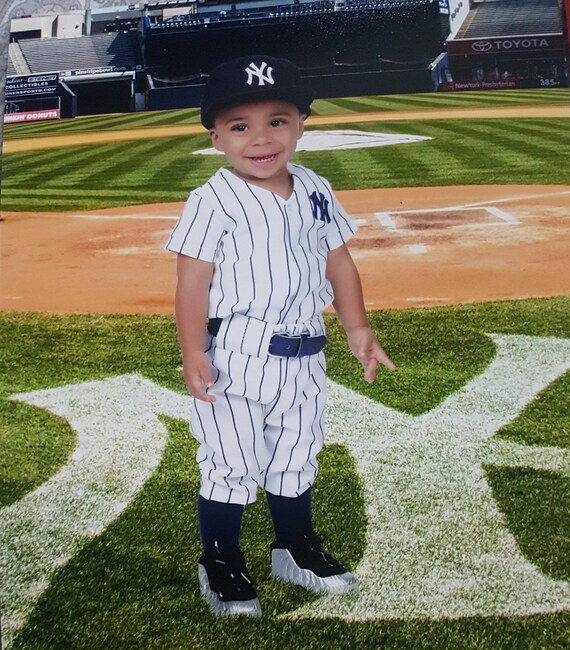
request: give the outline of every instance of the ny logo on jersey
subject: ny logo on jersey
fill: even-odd
[[[245,69],[248,75],[247,84],[251,86],[254,82],[254,77],[257,77],[257,86],[263,86],[266,82],[272,85],[275,83],[272,76],[273,68],[265,62],[262,62],[259,67],[253,62]]]
[[[317,193],[315,190],[309,197],[311,204],[313,216],[315,220],[319,219],[324,222],[330,223],[331,219],[328,209],[329,202],[322,193]]]

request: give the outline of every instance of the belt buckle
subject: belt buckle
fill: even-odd
[[[285,332],[277,335],[289,339],[294,339],[300,341],[295,355],[291,355],[291,357],[296,358],[300,358],[304,339],[305,339],[310,335],[306,334],[305,335],[301,334],[290,334]]]

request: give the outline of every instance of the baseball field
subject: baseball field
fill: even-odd
[[[570,95],[566,89],[347,98],[315,102],[306,140],[294,159],[327,177],[360,227],[350,246],[362,276],[372,326],[399,369],[367,386],[333,313],[327,314],[329,391],[327,439],[315,488],[315,527],[326,535],[328,549],[358,574],[359,594],[334,598],[315,596],[269,579],[271,530],[263,497],[246,510],[242,542],[264,611],[260,620],[215,620],[200,599],[196,577],[198,556],[196,446],[186,428],[191,403],[184,390],[173,318],[174,260],[162,247],[190,189],[204,182],[224,161],[208,153],[209,141],[194,110],[104,116],[5,127],[2,191],[2,261],[0,379],[0,609],[3,646],[21,649],[326,649],[570,649],[570,380],[570,285],[568,270],[570,195]]]

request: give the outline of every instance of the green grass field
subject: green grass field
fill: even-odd
[[[195,512],[198,476],[193,460],[195,449],[183,420],[167,418],[168,442],[159,466],[120,517],[57,572],[48,591],[41,597],[15,648],[268,648],[323,649],[329,647],[436,649],[568,648],[568,614],[503,617],[490,616],[455,620],[416,619],[351,623],[332,620],[294,622],[277,618],[309,599],[300,589],[274,584],[268,577],[267,547],[272,538],[263,499],[247,510],[243,538],[266,614],[261,621],[211,621],[199,599],[195,571],[199,551]],[[327,317],[330,342],[327,353],[331,379],[414,417],[435,408],[488,366],[495,351],[485,332],[568,338],[568,298],[461,307],[373,313],[370,320],[400,368],[394,375],[384,374],[375,387],[365,386],[355,361],[348,356],[341,331],[334,317]],[[4,315],[0,317],[2,340],[10,343],[2,352],[2,396],[136,372],[177,393],[184,393],[173,321],[167,317]],[[524,556],[545,574],[559,580],[570,580],[569,540],[570,477],[523,468],[485,466],[485,475]],[[2,504],[8,506],[42,484],[64,464],[74,445],[74,433],[65,419],[19,402],[3,400],[0,412]],[[315,490],[316,525],[327,534],[329,547],[355,568],[362,556],[367,525],[359,476],[345,449],[333,444],[321,454],[321,470]],[[537,447],[552,446],[569,450],[567,396],[569,375],[557,378],[520,415],[497,431],[495,438]]]
[[[456,93],[441,93],[402,95],[387,95],[367,97],[342,98],[330,100],[316,100],[312,106],[312,114],[319,115],[366,112],[454,108],[548,105],[567,104],[570,100],[570,89],[530,89],[523,91],[472,91]],[[95,116],[73,120],[64,120],[45,123],[11,124],[5,126],[4,138],[8,140],[20,138],[39,137],[51,135],[166,126],[199,123],[198,109],[181,109],[176,110],[114,115]]]
[[[303,607],[316,612],[328,605],[300,589],[275,583],[268,577],[271,530],[263,497],[246,510],[242,540],[265,614],[260,620],[213,620],[199,596],[195,565],[200,552],[196,519],[198,476],[194,460],[196,449],[182,412],[167,405],[185,397],[174,324],[172,317],[0,313],[0,609],[3,634],[17,650],[234,650],[337,650],[568,650],[570,646],[570,441],[569,373],[570,297],[441,308],[370,312],[370,322],[399,369],[367,386],[334,315],[327,315],[327,360],[332,392],[354,391],[331,407],[331,442],[321,453],[315,496],[316,528],[327,535],[327,548],[355,571],[373,552],[396,560],[362,577],[364,599],[352,616],[342,617],[344,601],[331,605],[336,615],[320,618],[288,616]],[[568,119],[393,122],[350,124],[347,128],[430,136],[432,140],[400,146],[297,155],[299,161],[328,176],[336,189],[459,184],[570,184]],[[180,201],[219,166],[221,158],[192,156],[193,149],[209,146],[207,135],[7,154],[3,162],[2,207],[6,210],[78,210],[149,202]],[[376,97],[316,102],[316,114],[456,106],[567,103],[568,90]],[[196,122],[196,110],[98,118],[6,127],[6,139],[87,130],[101,130]],[[367,424],[371,447],[380,439],[385,453],[362,458],[334,437],[359,431],[356,418],[342,415],[366,398],[362,412],[382,413]],[[462,462],[474,452],[462,437],[487,426],[490,432],[464,473]],[[145,378],[145,384],[128,399],[117,400],[124,376]],[[82,439],[84,429],[101,436],[94,450]],[[116,452],[121,471],[98,467],[99,457],[112,464]],[[121,453],[114,446],[123,428],[129,433]],[[110,378],[118,382],[105,397],[97,397]],[[128,492],[126,484],[140,472],[140,486]],[[423,589],[440,605],[430,612]],[[392,485],[394,502],[379,498]],[[139,415],[147,418],[141,426],[127,427]],[[476,535],[466,533],[466,524],[478,526]],[[462,509],[449,494],[466,500]],[[108,518],[102,525],[95,506]],[[81,510],[92,498],[93,510]],[[62,525],[57,512],[68,513]]]
[[[380,187],[435,186],[467,184],[570,184],[570,119],[521,119],[517,120],[471,120],[364,123],[349,123],[333,127],[388,133],[404,133],[425,136],[433,139],[408,145],[326,152],[303,152],[295,159],[327,177],[335,189],[359,189]],[[82,210],[116,206],[184,200],[190,189],[203,183],[223,162],[220,156],[193,156],[192,151],[210,146],[207,134],[183,137],[170,137],[6,154],[3,164],[2,205],[4,210]],[[315,113],[348,113],[352,120],[358,108],[368,111],[415,107],[520,105],[563,103],[569,99],[566,89],[545,91],[512,91],[380,97],[317,102]],[[6,137],[34,137],[77,129],[141,128],[196,120],[196,110],[98,117],[52,123],[14,126],[6,129]]]

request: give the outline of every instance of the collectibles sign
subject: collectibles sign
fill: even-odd
[[[542,36],[520,37],[493,39],[476,39],[449,41],[447,44],[449,54],[493,54],[511,52],[563,50],[565,47],[565,41],[563,35],[555,35],[553,36]]]
[[[41,94],[50,94],[55,92],[59,83],[59,73],[50,73],[48,74],[7,77],[5,94],[6,98],[10,97],[36,95]]]

